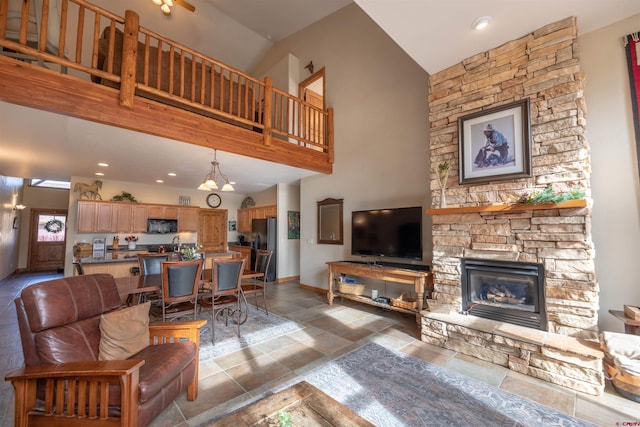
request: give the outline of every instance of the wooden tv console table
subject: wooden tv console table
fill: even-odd
[[[332,305],[334,297],[338,296],[344,298],[370,305],[381,307],[387,309],[416,315],[416,320],[419,326],[421,325],[420,313],[423,308],[423,303],[425,286],[432,281],[432,273],[428,271],[413,270],[381,265],[373,265],[354,262],[341,261],[339,262],[327,262],[329,272],[328,277],[328,289],[327,298],[330,305]],[[413,285],[417,301],[417,307],[414,309],[409,309],[398,307],[375,301],[367,296],[360,296],[340,293],[334,290],[335,282],[335,278],[341,274],[352,275],[377,279],[406,284]]]

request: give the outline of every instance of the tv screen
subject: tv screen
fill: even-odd
[[[352,212],[352,255],[400,258],[418,260],[422,260],[422,207],[410,207],[406,208],[383,209]]]

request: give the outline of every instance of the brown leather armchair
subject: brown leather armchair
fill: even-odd
[[[59,279],[38,283],[25,288],[15,301],[25,362],[25,367],[9,374],[5,379],[12,382],[15,392],[15,427],[33,424],[53,426],[92,425],[146,426],[186,388],[188,401],[197,399],[198,382],[199,330],[207,321],[201,320],[165,323],[149,323],[150,345],[126,360],[98,361],[100,338],[100,315],[120,308],[120,298],[113,276],[106,274],[94,274]]]

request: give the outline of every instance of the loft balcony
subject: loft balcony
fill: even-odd
[[[331,173],[333,162],[333,110],[318,108],[273,86],[271,77],[259,80],[212,58],[204,55],[141,26],[136,12],[127,10],[123,18],[83,0],[28,0],[0,0],[0,100],[201,146],[323,173]]]

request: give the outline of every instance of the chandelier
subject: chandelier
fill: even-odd
[[[167,16],[171,15],[171,8],[176,4],[184,7],[190,11],[194,12],[196,8],[185,0],[152,0],[152,2],[160,7],[162,12]]]
[[[204,177],[203,181],[198,188],[198,190],[209,191],[216,190],[219,188],[217,182],[225,182],[222,185],[221,191],[234,191],[235,189],[229,181],[228,177],[221,172],[219,164],[217,160],[217,150],[214,150],[214,159],[211,163],[211,168],[209,173]]]
[[[165,15],[169,15],[171,14],[171,10],[170,8],[174,5],[172,0],[152,0],[154,4],[160,6],[161,10]]]

